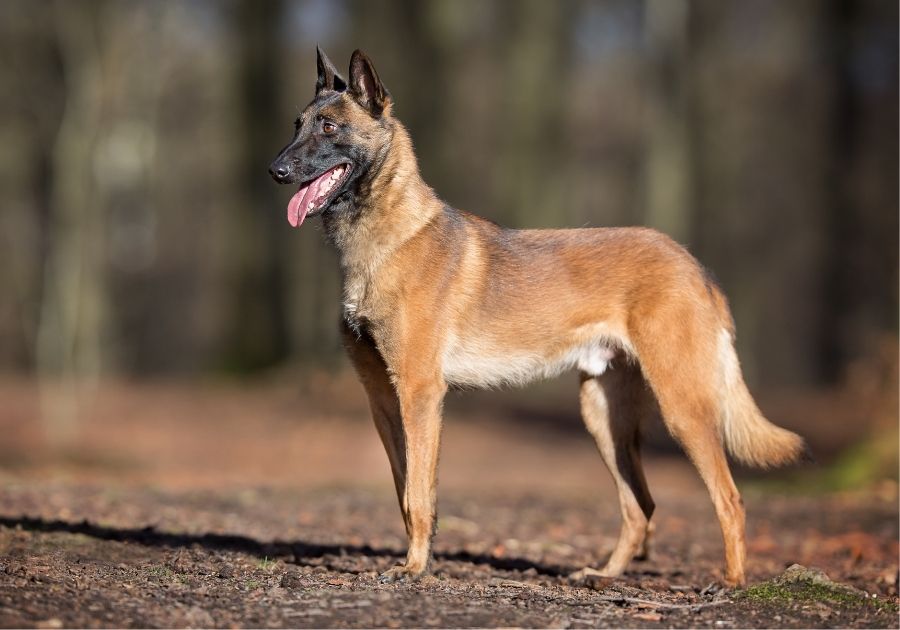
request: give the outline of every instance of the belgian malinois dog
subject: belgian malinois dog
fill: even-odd
[[[802,438],[765,420],[745,385],[734,347],[734,325],[725,297],[688,251],[661,233],[645,228],[511,230],[444,204],[421,178],[408,132],[392,113],[392,100],[368,57],[358,49],[351,57],[348,83],[320,50],[315,97],[296,120],[294,137],[271,164],[270,173],[278,183],[301,185],[286,208],[289,224],[297,228],[309,215],[321,214],[326,236],[338,249],[343,279],[343,330],[347,350],[367,392],[374,421],[388,456],[409,542],[406,562],[385,572],[383,581],[417,578],[427,571],[436,516],[436,477],[444,395],[450,386],[489,387],[520,384],[575,368],[579,371],[582,415],[616,484],[623,522],[617,545],[603,569],[584,568],[572,577],[619,576],[645,543],[654,505],[645,480],[639,453],[639,426],[644,415],[659,413],[669,431],[684,448],[709,490],[725,540],[726,581],[734,586],[745,582],[744,510],[726,461],[725,447],[743,463],[766,467],[794,461],[803,451]]]

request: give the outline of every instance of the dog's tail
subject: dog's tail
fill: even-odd
[[[807,452],[804,440],[797,434],[774,425],[762,415],[744,382],[734,345],[732,331],[722,328],[718,343],[718,359],[721,377],[720,403],[721,407],[720,419],[723,438],[728,451],[743,464],[765,468],[778,466],[797,461]]]

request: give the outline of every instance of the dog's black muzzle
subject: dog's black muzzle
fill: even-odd
[[[278,157],[271,165],[269,169],[269,173],[276,182],[280,184],[284,184],[291,183],[293,174],[293,169],[289,162]]]

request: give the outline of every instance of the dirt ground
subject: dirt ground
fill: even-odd
[[[722,589],[722,543],[709,498],[689,463],[660,440],[647,455],[648,478],[657,506],[651,559],[634,563],[625,578],[591,584],[572,583],[566,576],[579,568],[601,564],[614,545],[620,521],[611,482],[586,433],[574,426],[573,409],[539,393],[521,397],[532,418],[508,405],[502,414],[477,397],[468,406],[450,401],[442,452],[439,521],[432,575],[412,584],[379,584],[378,574],[402,559],[405,538],[385,458],[356,387],[325,378],[298,388],[284,382],[239,389],[232,384],[108,386],[83,399],[78,428],[40,424],[38,391],[31,383],[0,381],[0,627],[448,627],[497,626],[554,627],[898,627],[898,505],[896,484],[888,481],[853,492],[803,494],[771,475],[739,477],[748,512],[749,589]],[[775,580],[794,563],[822,569],[834,582]]]

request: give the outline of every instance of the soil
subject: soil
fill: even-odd
[[[651,558],[633,564],[622,579],[573,584],[567,576],[578,568],[601,565],[614,544],[620,521],[611,483],[587,436],[566,429],[451,405],[442,452],[439,526],[431,575],[413,583],[381,584],[377,575],[402,559],[405,537],[386,461],[358,393],[342,396],[322,390],[316,400],[331,396],[332,405],[313,404],[308,395],[284,384],[242,390],[230,385],[115,386],[94,393],[74,429],[61,440],[37,422],[38,392],[28,383],[0,383],[0,436],[0,622],[2,627],[567,627],[898,627],[898,507],[896,483],[886,482],[854,492],[799,494],[797,488],[745,476],[739,478],[748,513],[748,589],[730,590],[722,587],[722,542],[707,494],[687,460],[664,449],[647,454],[648,479],[657,504]],[[778,579],[794,563],[819,568],[837,584]]]

